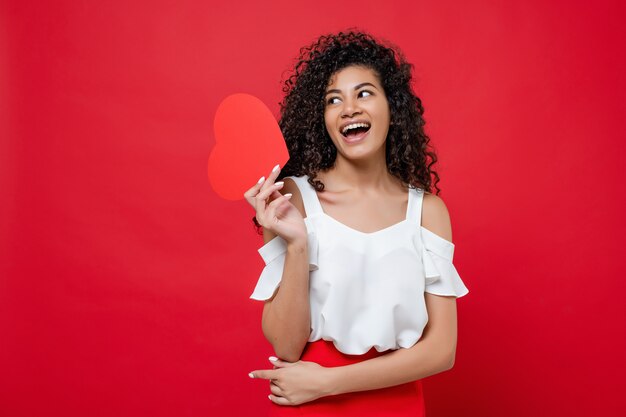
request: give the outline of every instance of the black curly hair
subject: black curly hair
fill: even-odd
[[[431,168],[437,161],[437,156],[430,143],[430,138],[425,134],[422,102],[411,90],[412,68],[398,48],[387,42],[383,42],[364,32],[351,30],[334,34],[323,35],[310,45],[302,48],[292,73],[284,82],[283,91],[285,95],[280,105],[281,116],[279,124],[287,146],[290,158],[281,171],[277,179],[292,176],[308,175],[310,184],[318,191],[324,191],[324,185],[316,176],[318,172],[332,167],[336,159],[337,151],[325,127],[325,92],[333,74],[349,66],[361,66],[373,70],[379,78],[389,103],[391,122],[386,140],[386,159],[388,171],[408,186],[439,194],[439,175]],[[253,218],[255,225],[259,228],[258,222]]]

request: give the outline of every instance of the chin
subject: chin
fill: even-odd
[[[368,149],[349,149],[342,153],[345,159],[352,160],[365,160],[370,159],[375,157],[377,153],[376,150]]]

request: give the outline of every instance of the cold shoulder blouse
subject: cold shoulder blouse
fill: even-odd
[[[392,349],[409,348],[419,340],[428,321],[424,292],[445,296],[461,297],[469,292],[453,264],[454,244],[421,226],[421,215],[424,190],[409,187],[406,218],[400,222],[375,232],[367,233],[349,227],[326,214],[323,210],[315,190],[308,182],[306,176],[291,177],[299,188],[307,216],[304,220],[308,233],[308,253],[310,277],[311,342],[322,339],[333,342],[338,350],[346,354],[364,354],[373,347],[380,352]],[[266,300],[272,297],[281,281],[287,246],[281,236],[276,236],[258,250],[265,263],[251,298],[255,300]]]

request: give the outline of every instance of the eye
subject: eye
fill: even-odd
[[[360,90],[358,94],[359,97],[367,97],[372,95],[372,93],[370,91],[366,90]]]
[[[327,100],[327,104],[335,104],[340,100],[339,97],[331,97]]]

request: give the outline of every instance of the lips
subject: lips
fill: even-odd
[[[340,127],[339,131],[343,139],[347,143],[354,143],[362,141],[368,133],[372,125],[366,120],[357,119],[344,122]]]
[[[347,135],[348,136],[341,135],[344,142],[351,144],[358,143],[364,140],[365,138],[369,133],[369,128],[368,130],[364,130],[359,132],[354,132]]]

